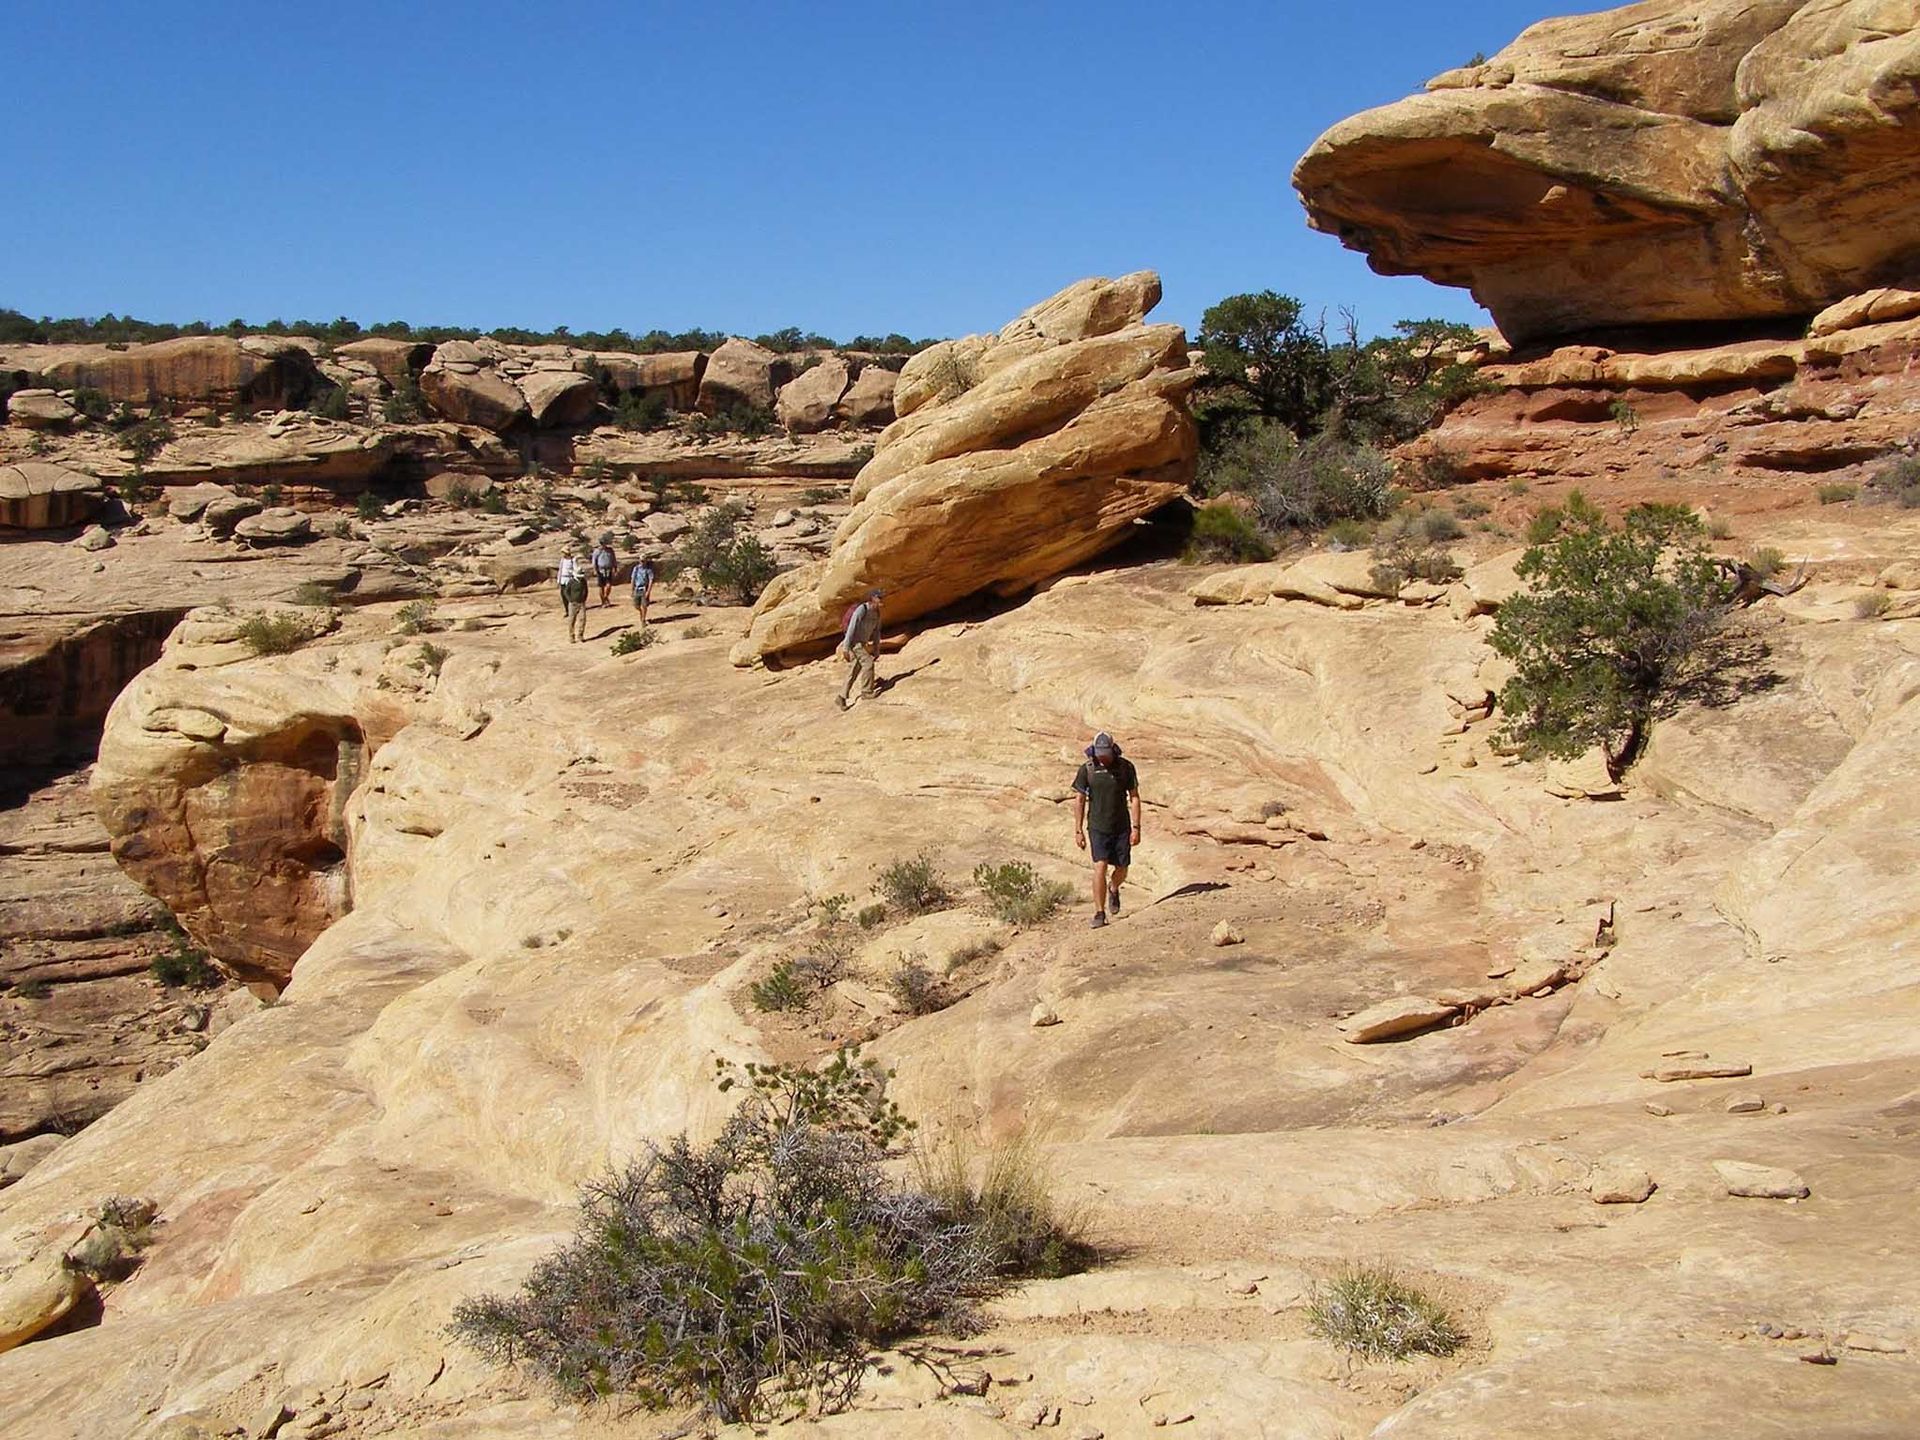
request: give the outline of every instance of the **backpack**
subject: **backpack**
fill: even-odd
[[[587,596],[588,585],[585,577],[577,572],[562,583],[561,587],[564,598],[570,602],[584,602]]]

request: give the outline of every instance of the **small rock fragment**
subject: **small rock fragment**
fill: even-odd
[[[1656,1187],[1649,1173],[1644,1169],[1624,1161],[1607,1161],[1595,1167],[1589,1182],[1590,1198],[1597,1204],[1640,1204],[1648,1199]]]
[[[1244,934],[1229,921],[1222,920],[1214,927],[1210,937],[1212,944],[1217,947],[1226,947],[1244,943],[1245,939]]]
[[[1906,1354],[1906,1347],[1888,1338],[1862,1332],[1849,1333],[1845,1340],[1845,1348],[1866,1353],[1891,1354]]]
[[[1720,1062],[1702,1060],[1658,1067],[1652,1074],[1652,1078],[1663,1083],[1700,1079],[1745,1077],[1752,1074],[1752,1067],[1750,1063]]]
[[[1656,1102],[1648,1102],[1644,1107],[1646,1113],[1658,1117],[1670,1117],[1675,1113],[1670,1107]]]
[[[1059,1025],[1062,1019],[1051,1006],[1044,1001],[1035,1003],[1030,1016],[1030,1023],[1035,1029]]]
[[[1715,1160],[1713,1164],[1730,1196],[1746,1198],[1801,1199],[1810,1196],[1810,1189],[1804,1180],[1793,1172],[1785,1169],[1732,1160]]]
[[[1366,1044],[1414,1033],[1445,1021],[1457,1012],[1455,1008],[1419,996],[1409,996],[1381,1002],[1346,1020],[1341,1026],[1347,1044]]]
[[[1728,1100],[1725,1107],[1727,1114],[1742,1114],[1759,1113],[1764,1111],[1766,1103],[1761,1096],[1749,1093],[1735,1095]]]

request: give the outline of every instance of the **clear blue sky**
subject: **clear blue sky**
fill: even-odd
[[[0,303],[37,315],[120,313],[158,320],[300,317],[492,326],[769,331],[789,324],[824,333],[956,334],[995,327],[1032,301],[1082,275],[1157,267],[1166,282],[1161,316],[1190,324],[1220,295],[1267,287],[1297,294],[1315,308],[1351,304],[1369,333],[1409,316],[1478,317],[1464,292],[1372,276],[1361,258],[1307,229],[1288,180],[1293,162],[1327,124],[1415,90],[1430,75],[1500,46],[1555,7],[1516,0],[1232,3],[926,4],[900,0],[551,4],[393,0],[280,6],[245,0],[9,6],[7,225]]]

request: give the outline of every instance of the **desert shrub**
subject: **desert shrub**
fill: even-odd
[[[1506,487],[1511,495],[1518,496],[1523,496],[1530,492],[1531,484],[1526,478],[1517,476],[1509,478]]]
[[[1286,529],[1318,529],[1342,519],[1376,520],[1390,513],[1398,502],[1389,462],[1377,451],[1323,434],[1302,444],[1279,422],[1255,420],[1203,459],[1199,477],[1208,494],[1238,493],[1251,498],[1260,524],[1271,533]]]
[[[289,602],[299,606],[314,608],[333,608],[335,603],[333,592],[327,586],[315,581],[305,581],[290,591]]]
[[[1444,585],[1461,576],[1461,568],[1444,548],[1404,536],[1393,540],[1375,543],[1374,562],[1370,569],[1370,579],[1381,590],[1396,594],[1409,582],[1418,581]]]
[[[650,627],[636,630],[631,629],[623,632],[613,642],[612,653],[617,656],[632,654],[649,647],[655,643],[656,633]]]
[[[1713,516],[1706,523],[1706,533],[1710,539],[1723,541],[1733,538],[1735,531],[1732,523],[1727,517]]]
[[[830,504],[844,497],[844,492],[825,487],[814,486],[802,491],[801,504],[809,506],[817,506]]]
[[[955,1138],[941,1147],[916,1147],[914,1158],[917,1183],[949,1215],[964,1221],[975,1231],[990,1254],[995,1270],[1005,1276],[1057,1278],[1085,1270],[1098,1258],[1085,1213],[1059,1206],[1032,1142],[1024,1135],[998,1143],[980,1155],[966,1142]]]
[[[947,905],[951,897],[930,856],[922,854],[913,858],[894,862],[883,869],[876,880],[875,891],[884,901],[889,911],[909,915],[919,915]]]
[[[885,903],[877,902],[861,908],[856,917],[856,923],[863,931],[869,931],[879,926],[887,918],[888,908]]]
[[[1455,1353],[1465,1342],[1465,1334],[1444,1307],[1384,1266],[1355,1264],[1313,1287],[1307,1313],[1312,1333],[1366,1360],[1405,1360],[1418,1353],[1444,1357]]]
[[[93,1226],[81,1243],[64,1257],[65,1266],[98,1281],[112,1281],[125,1278],[139,1263],[140,1255],[151,1243],[151,1228],[158,1209],[152,1201],[115,1195],[102,1203],[93,1216]]]
[[[810,992],[791,962],[783,961],[774,966],[767,976],[749,986],[750,999],[757,1010],[764,1012],[782,1012],[803,1009],[810,1002]]]
[[[1420,511],[1409,518],[1407,523],[1409,532],[1428,543],[1440,543],[1457,539],[1464,535],[1465,531],[1456,514],[1448,509],[1430,508]]]
[[[426,412],[425,400],[413,375],[409,373],[396,383],[383,402],[382,412],[384,420],[393,424],[407,424],[421,419]]]
[[[1876,590],[1856,598],[1853,608],[1856,619],[1876,619],[1888,613],[1893,605],[1893,596],[1886,590]]]
[[[771,554],[757,537],[742,530],[747,511],[735,502],[712,507],[695,524],[663,566],[668,575],[690,569],[698,571],[703,589],[728,594],[744,605],[753,603],[778,571]]]
[[[892,1180],[886,1158],[912,1126],[885,1095],[886,1073],[846,1050],[818,1072],[783,1066],[746,1067],[747,1095],[713,1144],[699,1147],[682,1136],[584,1189],[576,1235],[566,1247],[537,1266],[517,1295],[470,1298],[455,1309],[451,1333],[492,1360],[527,1367],[576,1400],[623,1396],[650,1407],[698,1406],[725,1422],[763,1419],[806,1407],[841,1408],[856,1394],[872,1351],[911,1333],[972,1328],[975,1304],[1000,1284],[990,1252],[970,1223],[945,1211],[935,1197]]]
[[[464,509],[473,508],[478,501],[480,490],[469,481],[464,479],[456,479],[449,485],[446,496],[447,502],[457,508]]]
[[[143,467],[177,436],[171,421],[161,416],[153,416],[132,423],[122,430],[119,439],[137,468]]]
[[[428,673],[438,678],[450,653],[447,649],[429,642],[423,642],[420,647],[417,664]]]
[[[772,432],[776,424],[773,412],[764,407],[741,403],[720,410],[711,415],[701,413],[693,415],[688,422],[689,433],[697,440],[728,434],[738,435],[744,438],[759,438]]]
[[[1699,520],[1682,506],[1635,507],[1616,527],[1585,503],[1568,507],[1564,529],[1552,541],[1529,548],[1515,569],[1528,588],[1500,607],[1489,644],[1517,670],[1500,695],[1504,737],[1526,754],[1570,757],[1601,744],[1616,768],[1632,759],[1650,723],[1685,681],[1726,659],[1713,641],[1725,615],[1730,586],[1701,542]]]
[[[1324,334],[1304,323],[1301,304],[1295,297],[1267,291],[1230,296],[1205,309],[1196,339],[1205,354],[1208,375],[1240,392],[1260,415],[1290,430],[1302,430],[1318,421],[1334,399],[1334,369]]]
[[[1786,557],[1782,551],[1774,547],[1763,547],[1750,553],[1746,562],[1748,567],[1759,580],[1768,580],[1777,575],[1786,566]]]
[[[281,506],[284,496],[283,488],[277,483],[269,483],[261,488],[259,493],[262,503],[269,508]]]
[[[75,409],[89,420],[100,421],[107,419],[112,412],[112,405],[108,396],[97,387],[80,386],[74,392],[72,402]]]
[[[1463,496],[1454,500],[1453,505],[1454,512],[1461,520],[1472,520],[1479,519],[1490,514],[1492,507],[1487,502],[1471,496]]]
[[[308,401],[305,408],[310,413],[323,418],[339,421],[347,420],[350,415],[350,392],[344,385],[332,384],[316,392]]]
[[[1853,501],[1857,497],[1859,490],[1858,485],[1843,483],[1829,483],[1820,485],[1817,492],[1819,502],[1822,506]]]
[[[1072,897],[1072,888],[1060,882],[1044,880],[1027,861],[1010,861],[998,865],[980,864],[973,873],[974,883],[983,893],[994,912],[1002,919],[1017,925],[1032,925],[1045,920]]]
[[[1905,508],[1920,508],[1920,457],[1907,456],[1895,460],[1879,469],[1867,482],[1867,487],[1875,499],[1889,500]]]
[[[1617,397],[1609,404],[1609,416],[1623,436],[1630,436],[1636,432],[1640,424],[1640,417],[1635,407],[1624,397]]]
[[[148,970],[156,981],[169,988],[197,990],[211,988],[219,983],[220,977],[205,951],[193,945],[185,933],[176,925],[170,926],[172,943],[171,949],[153,958]]]
[[[1376,525],[1372,522],[1354,519],[1337,520],[1325,529],[1321,538],[1329,547],[1347,550],[1357,549],[1370,544]]]
[[[668,424],[669,412],[665,398],[657,393],[650,394],[635,389],[620,394],[614,408],[614,422],[619,429],[630,432],[647,432],[659,429]]]
[[[298,617],[284,614],[256,614],[244,618],[236,628],[236,636],[255,656],[288,654],[298,649],[309,637],[307,630]]]
[[[1272,558],[1273,548],[1254,523],[1242,510],[1232,504],[1216,503],[1202,506],[1194,514],[1188,553],[1189,558],[1200,561],[1257,561]]]
[[[364,521],[370,521],[382,517],[383,506],[378,496],[371,491],[363,491],[356,497],[355,512],[358,518]]]
[[[440,627],[434,603],[428,600],[415,600],[401,606],[396,615],[395,629],[400,635],[409,636],[437,631]]]
[[[947,401],[966,393],[976,386],[980,380],[978,356],[962,356],[957,350],[950,348],[934,359],[929,369],[928,376],[934,386],[936,401]]]
[[[903,958],[887,978],[887,991],[908,1015],[918,1017],[937,1012],[950,1003],[939,979],[926,965],[920,956],[910,955]]]
[[[33,977],[13,985],[13,991],[18,997],[33,1000],[42,1000],[50,997],[52,993],[51,983],[43,978]]]

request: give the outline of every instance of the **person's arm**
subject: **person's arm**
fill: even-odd
[[[1087,846],[1085,823],[1087,808],[1087,793],[1076,788],[1075,792],[1075,833],[1076,847],[1084,850]]]
[[[1131,829],[1130,844],[1139,844],[1141,839],[1142,807],[1141,797],[1136,785],[1129,795],[1131,818]]]
[[[839,647],[839,652],[850,656],[857,642],[857,634],[862,618],[862,610],[858,607],[850,617]]]

